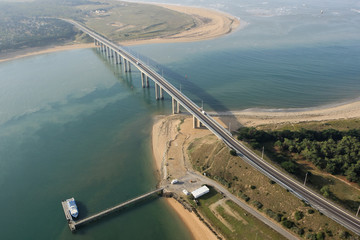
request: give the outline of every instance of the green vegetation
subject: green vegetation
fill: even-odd
[[[325,216],[300,200],[290,192],[274,182],[255,169],[240,158],[236,156],[232,156],[226,146],[214,136],[209,135],[204,137],[195,139],[190,145],[188,149],[189,158],[194,168],[201,172],[206,172],[207,176],[219,182],[226,187],[231,192],[238,195],[239,199],[252,206],[257,209],[256,203],[260,203],[263,205],[258,211],[262,212],[285,227],[299,236],[306,238],[308,234],[315,234],[316,237],[317,232],[324,232],[326,238],[330,237],[328,233],[333,235],[330,239],[340,239],[340,233],[347,230]],[[316,175],[319,173],[315,172],[312,174],[308,173],[308,184],[312,183],[321,186],[318,190],[327,184],[330,188],[330,196],[339,196],[338,193],[342,196],[347,196],[342,200],[344,204],[358,206],[360,193],[356,194],[356,190],[351,186],[330,176]],[[269,150],[266,150],[265,159],[268,157]],[[300,171],[302,171],[302,165],[298,163]],[[302,182],[306,172],[303,172]],[[270,148],[265,145],[265,149]],[[260,150],[257,154],[261,154]]]
[[[46,45],[50,43],[64,42],[66,40],[70,40],[75,38],[76,32],[72,26],[72,25],[61,20],[56,19],[36,18],[38,17],[28,18],[23,17],[21,18],[15,18],[11,17],[6,19],[0,19],[0,51],[12,49],[20,49],[26,47],[35,47],[42,46]]]
[[[255,200],[255,201],[252,202],[252,203],[257,209],[261,209],[263,206],[264,205],[260,202]]]
[[[193,27],[197,24],[191,16],[153,5],[143,4],[106,0],[97,1],[83,0],[36,0],[29,2],[0,2],[0,45],[0,52],[30,47],[44,46],[54,44],[65,43],[79,38],[79,32],[70,24],[60,20],[57,18],[69,18],[79,21],[110,39],[114,41],[123,41],[137,39],[145,39],[168,36]],[[89,41],[86,38],[81,41]]]
[[[301,124],[297,125],[291,125],[291,128],[296,130],[289,130],[290,126],[285,126],[281,129],[275,131],[270,129],[241,128],[238,132],[238,138],[244,141],[257,152],[261,152],[263,145],[265,148],[265,158],[273,161],[300,181],[304,181],[307,174],[307,185],[313,188],[326,197],[331,199],[351,211],[356,211],[360,202],[359,200],[360,192],[357,188],[345,182],[345,178],[350,182],[360,183],[360,124],[359,120],[346,120],[340,121]],[[333,129],[334,125],[340,129]]]
[[[269,142],[273,145],[272,152],[278,153],[279,157],[275,159],[280,162],[281,167],[290,173],[294,173],[298,172],[299,168],[294,159],[303,159],[311,162],[320,169],[332,174],[336,174],[345,175],[349,181],[360,183],[360,130],[339,131],[334,129],[328,129],[320,131],[316,131],[303,129],[296,131],[285,130],[281,131],[268,131],[258,130],[254,128],[240,128],[238,131],[238,139],[248,141],[252,147],[257,148]]]
[[[301,220],[304,216],[303,212],[301,211],[296,211],[294,217],[295,215],[295,219],[298,221]]]
[[[199,199],[199,204],[195,206],[197,211],[208,221],[212,223],[211,224],[215,229],[218,232],[226,239],[250,239],[248,240],[257,239],[285,239],[280,235],[262,222],[255,218],[231,201],[222,199],[222,195],[218,193],[212,188],[210,188],[210,192]]]

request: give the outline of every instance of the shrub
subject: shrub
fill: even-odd
[[[285,169],[287,172],[292,173],[296,173],[298,169],[298,168],[297,164],[291,161],[286,161],[281,163],[281,167]]]
[[[282,221],[282,225],[289,229],[293,227],[294,226],[294,222],[293,222],[289,220],[285,219],[286,220]]]
[[[325,236],[324,232],[318,232],[316,235],[316,239],[318,240],[322,240],[326,237]]]
[[[295,214],[295,218],[297,221],[301,220],[304,216],[303,212],[299,211],[296,211]]]
[[[263,206],[264,205],[260,202],[255,200],[254,202],[253,200],[253,205],[257,207],[257,209],[261,209]]]
[[[321,194],[325,197],[329,197],[331,193],[330,190],[329,186],[327,185],[323,186],[320,190]]]
[[[249,187],[254,190],[255,188],[256,190],[256,186],[252,185]]]
[[[308,213],[311,214],[313,214],[315,211],[312,209],[308,209]]]
[[[239,194],[240,198],[241,198],[247,202],[250,200],[250,196],[249,198],[245,193],[240,192]]]
[[[266,213],[269,217],[274,219],[276,217],[276,213],[270,209],[266,209]]]
[[[326,234],[330,237],[334,236],[333,235],[331,230],[327,229],[326,232]]]
[[[232,150],[231,148],[230,153],[232,156],[237,156],[237,152],[233,149]]]
[[[278,213],[275,218],[275,219],[277,222],[281,222],[281,220],[283,216],[282,214]]]
[[[346,239],[351,235],[346,231],[341,231],[340,234],[340,238],[345,239]]]

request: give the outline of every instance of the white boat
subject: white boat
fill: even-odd
[[[78,209],[74,198],[69,198],[71,199],[67,199],[66,202],[70,213],[72,217],[77,218],[78,216]]]

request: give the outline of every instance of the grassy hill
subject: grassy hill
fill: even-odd
[[[153,5],[142,4],[114,1],[64,0],[36,0],[32,2],[0,2],[0,52],[30,47],[44,46],[52,44],[60,44],[74,40],[79,33],[73,26],[56,18],[70,18],[79,21],[112,40],[117,41],[123,41],[137,39],[147,39],[171,35],[195,26],[195,24],[191,16]]]

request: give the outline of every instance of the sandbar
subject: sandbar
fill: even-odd
[[[232,131],[241,126],[254,127],[264,125],[276,125],[281,126],[285,124],[292,124],[304,122],[319,121],[341,120],[352,119],[356,119],[360,118],[360,102],[357,98],[355,101],[330,105],[304,109],[250,109],[239,111],[212,113],[212,115],[219,117],[226,127],[231,121]]]
[[[189,29],[177,34],[164,37],[144,40],[135,40],[120,42],[118,43],[125,46],[133,45],[178,42],[190,42],[211,39],[230,33],[236,29],[245,26],[245,22],[241,21],[237,18],[226,13],[209,9],[176,5],[160,4],[156,4],[158,5],[172,10],[191,15],[196,23],[196,27]],[[52,46],[28,48],[1,54],[0,57],[0,62],[16,59],[29,56],[74,49],[87,48],[95,47],[93,43],[89,43],[85,44],[74,41],[60,46]]]

